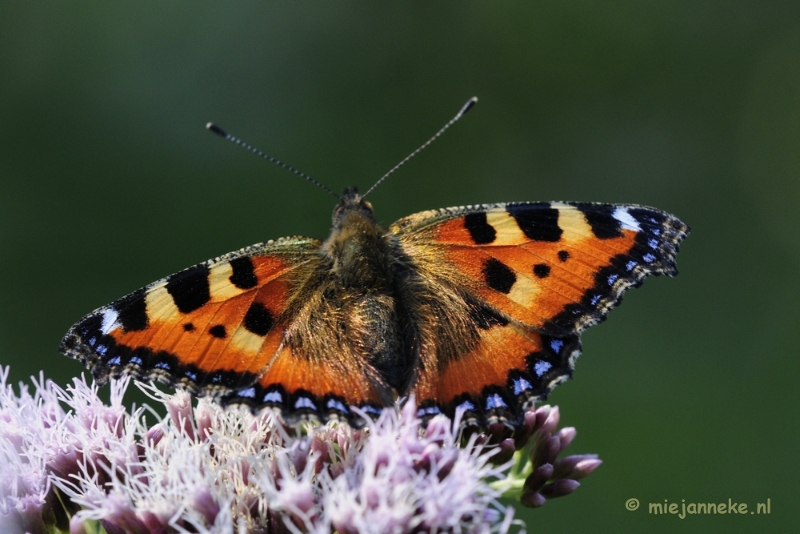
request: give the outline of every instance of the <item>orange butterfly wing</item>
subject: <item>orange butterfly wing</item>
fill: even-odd
[[[61,352],[84,362],[98,381],[127,374],[143,380],[153,379],[186,389],[195,394],[219,397],[225,403],[244,403],[255,407],[270,406],[285,408],[287,416],[341,417],[355,419],[350,407],[355,405],[370,410],[384,403],[385,397],[369,368],[352,359],[342,358],[333,363],[320,358],[299,356],[286,344],[285,334],[295,317],[286,310],[317,267],[319,241],[302,238],[287,238],[249,247],[192,267],[151,284],[89,314],[71,328],[62,341]]]
[[[413,390],[425,415],[460,408],[480,419],[514,421],[532,402],[545,398],[555,385],[570,377],[580,350],[579,332],[604,319],[608,311],[620,301],[623,292],[652,274],[676,275],[675,258],[680,242],[690,230],[679,219],[655,209],[641,206],[582,203],[545,203],[541,202],[472,206],[424,212],[402,219],[390,227],[422,276],[462,296],[462,300],[477,311],[474,327],[477,337],[464,353],[444,358],[434,350],[420,352],[420,369]]]

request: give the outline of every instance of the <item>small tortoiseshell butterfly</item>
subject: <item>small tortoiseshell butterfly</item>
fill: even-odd
[[[333,230],[326,241],[296,236],[262,243],[204,262],[155,282],[87,315],[71,328],[60,345],[61,352],[88,365],[98,383],[127,373],[139,379],[153,379],[229,403],[278,408],[286,420],[339,418],[355,425],[364,424],[352,408],[375,414],[401,397],[414,394],[422,417],[465,410],[465,420],[485,425],[497,422],[517,426],[525,409],[570,377],[581,348],[579,333],[604,319],[628,288],[639,285],[647,275],[676,275],[675,255],[689,228],[675,216],[645,206],[571,202],[522,202],[455,207],[422,212],[399,220],[384,230],[375,219],[372,206],[353,188],[347,188],[333,214]],[[474,98],[431,141],[476,103]],[[243,145],[213,125],[209,128]]]

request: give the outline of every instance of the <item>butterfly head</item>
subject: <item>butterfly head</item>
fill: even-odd
[[[340,202],[335,209],[333,215],[333,224],[334,228],[339,228],[350,221],[361,219],[371,223],[375,222],[373,206],[369,202],[364,200],[362,195],[359,194],[356,186],[346,188],[340,198]]]

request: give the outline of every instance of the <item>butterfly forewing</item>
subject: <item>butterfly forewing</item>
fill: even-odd
[[[256,382],[280,340],[283,332],[276,325],[295,287],[307,274],[306,264],[314,258],[318,241],[292,238],[252,246],[195,266],[153,283],[89,314],[70,329],[61,344],[62,352],[85,363],[100,382],[126,373],[141,379],[155,379],[173,385],[179,385],[195,393],[220,395]]]

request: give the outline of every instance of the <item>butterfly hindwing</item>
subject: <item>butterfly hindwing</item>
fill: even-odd
[[[486,321],[474,320],[475,341],[453,359],[423,353],[420,376],[414,390],[430,414],[438,408],[451,412],[457,406],[475,411],[480,419],[506,410],[516,416],[534,401],[544,398],[553,387],[570,376],[580,348],[579,332],[603,319],[618,302],[626,289],[639,285],[647,275],[676,275],[675,258],[680,241],[688,234],[688,227],[676,218],[659,210],[635,205],[540,202],[469,206],[424,212],[401,219],[388,230],[399,237],[403,250],[423,276],[464,295],[488,316],[499,318],[486,328]]]
[[[414,389],[415,397],[420,399],[421,414],[433,415],[442,411],[451,416],[459,409],[464,411],[462,422],[468,423],[474,421],[483,426],[495,422],[517,423],[520,416],[533,402],[545,398],[555,386],[571,377],[575,361],[580,354],[580,338],[576,335],[560,338],[542,335],[512,323],[492,325],[481,331],[479,340],[472,351],[450,360],[443,366],[437,366],[431,373],[421,373]]]
[[[346,420],[356,426],[361,426],[364,421],[352,408],[356,407],[369,414],[380,414],[380,408],[390,403],[389,391],[372,368],[359,359],[342,357],[337,358],[309,357],[297,353],[288,346],[283,344],[272,357],[264,374],[252,385],[238,390],[220,398],[223,404],[242,403],[257,409],[271,407],[280,409],[287,420],[292,421],[302,417],[323,420],[332,418]]]

